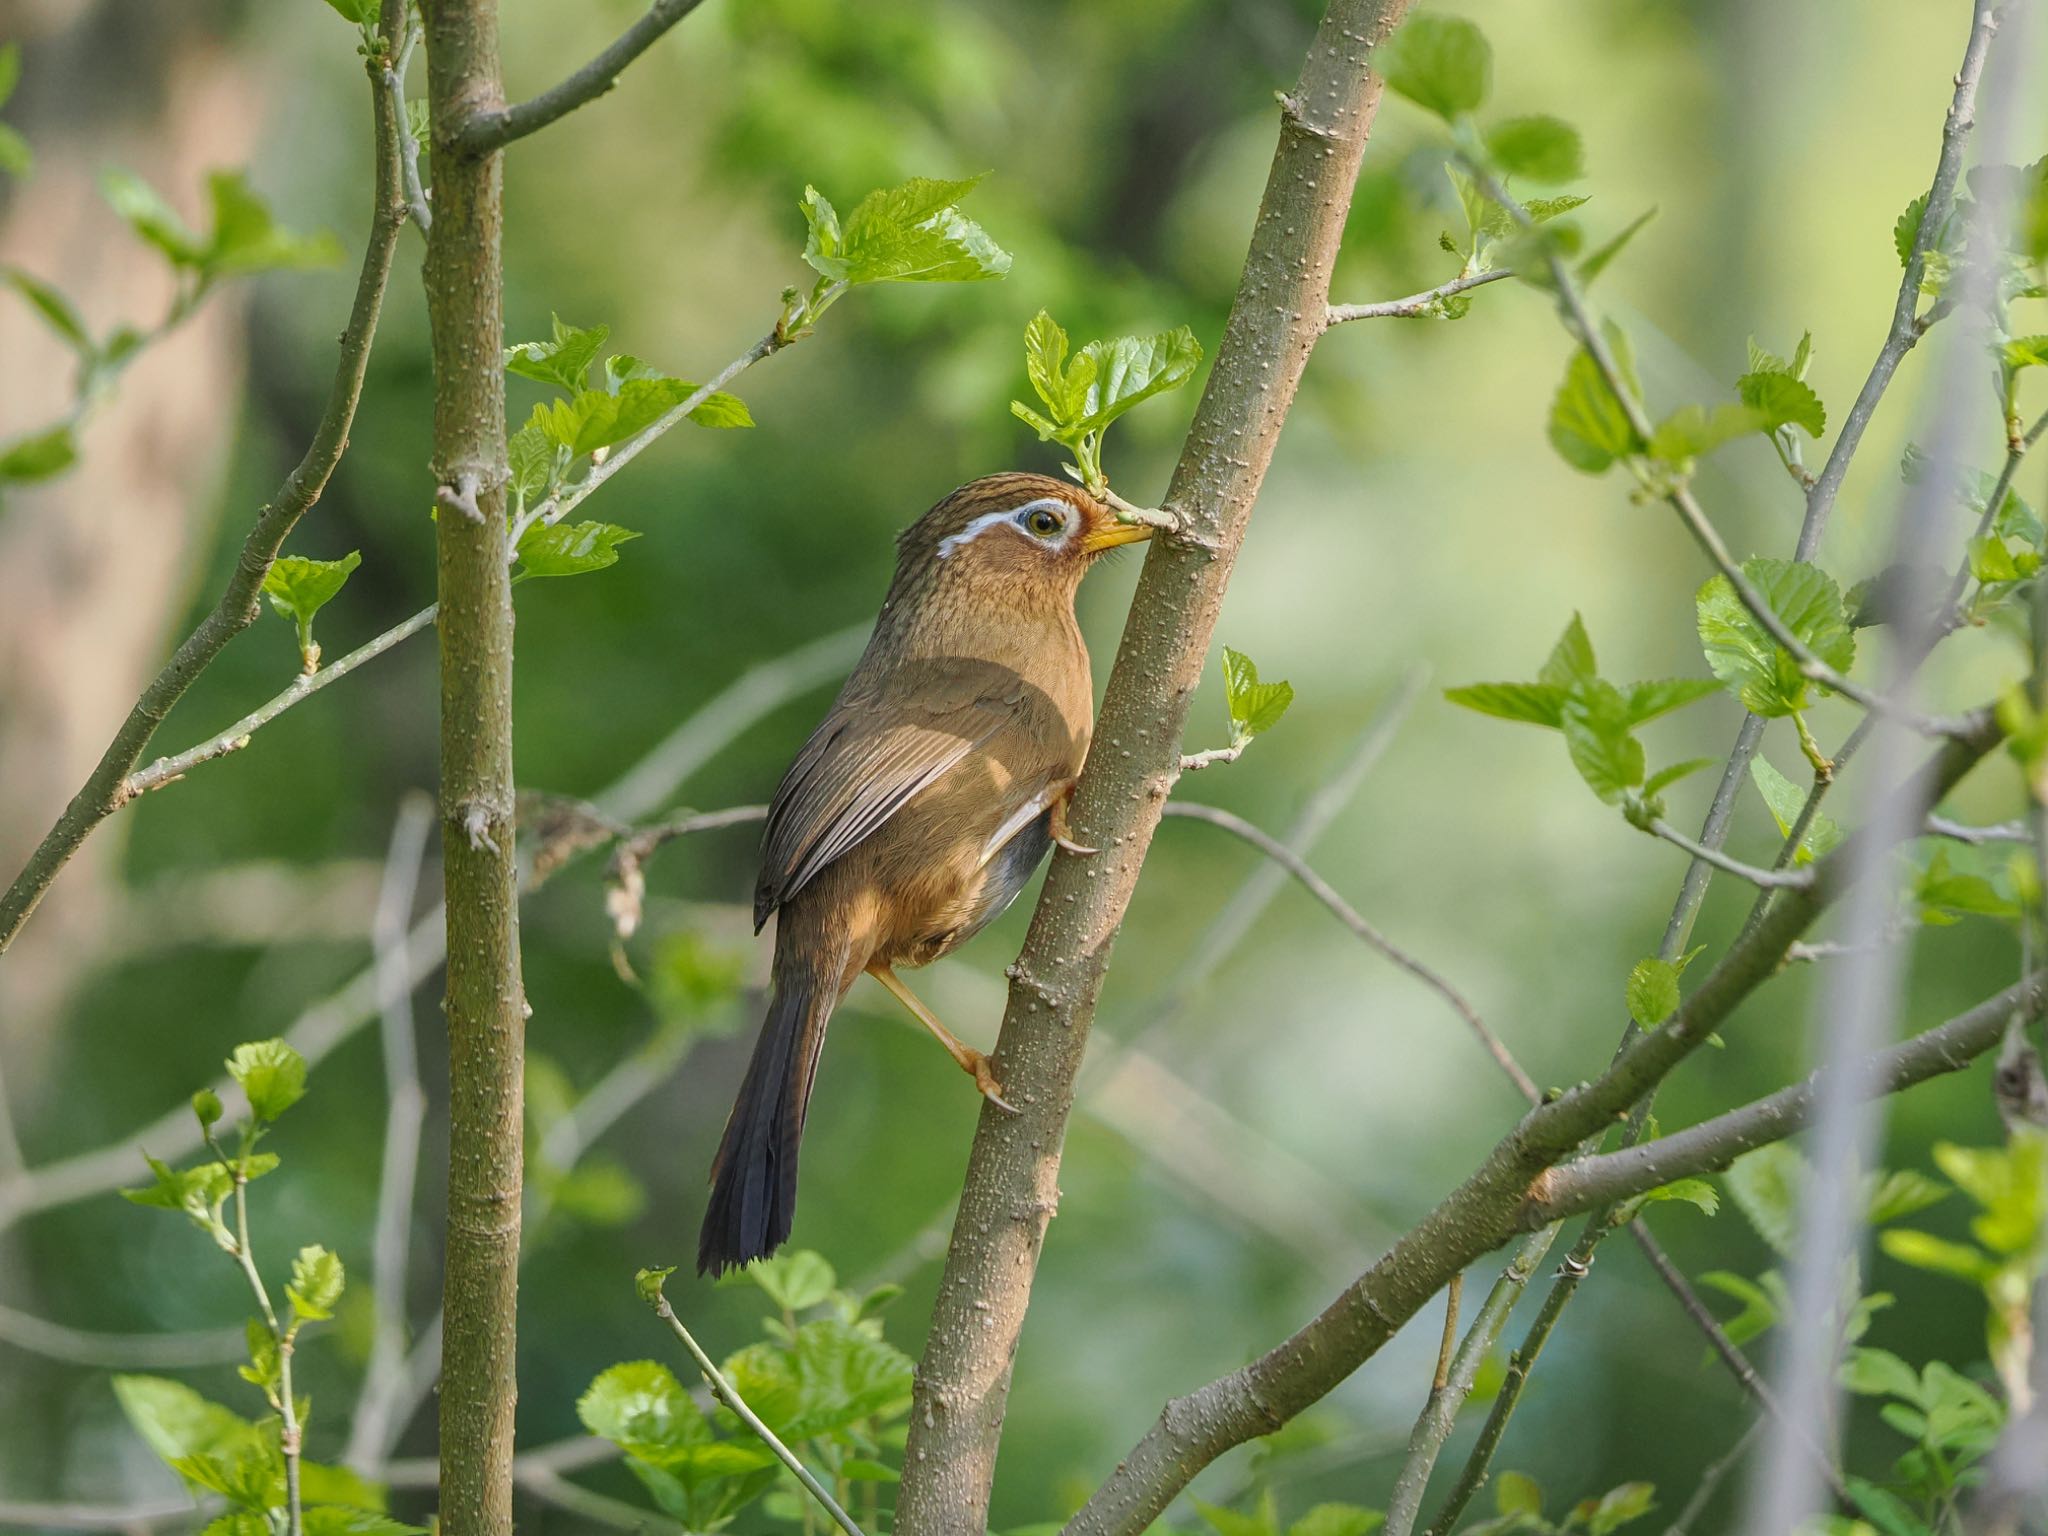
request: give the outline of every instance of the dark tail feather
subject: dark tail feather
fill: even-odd
[[[811,1087],[828,1019],[837,997],[808,978],[780,976],[713,1165],[712,1190],[699,1241],[697,1271],[715,1275],[773,1251],[788,1238],[795,1215],[799,1148]]]

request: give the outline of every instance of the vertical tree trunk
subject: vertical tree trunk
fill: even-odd
[[[441,671],[441,784],[448,947],[446,1012],[451,1054],[450,1147],[440,1419],[442,1528],[454,1536],[510,1532],[514,1417],[517,1268],[520,1227],[524,1002],[520,973],[514,863],[511,723],[513,618],[505,553],[500,156],[464,155],[451,144],[473,114],[502,106],[495,0],[426,0],[425,13],[433,146],[434,215],[424,270],[435,369],[434,472],[438,483],[437,550]]]
[[[1325,324],[1329,278],[1382,83],[1367,70],[1370,53],[1405,13],[1411,0],[1331,0],[1293,92],[1282,99],[1279,140],[1233,310],[1166,501],[1191,536],[1153,542],[1121,644],[1075,809],[1079,838],[1102,851],[1091,856],[1057,855],[1013,976],[995,1066],[1019,1114],[983,1109],[917,1383],[896,1528],[902,1536],[983,1536],[1014,1356],[1048,1222],[1056,1208],[1059,1161],[1079,1068],[1113,942],[1178,768],[1182,731],[1248,517],[1311,351]]]

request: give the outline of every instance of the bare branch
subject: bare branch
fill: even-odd
[[[1964,1013],[1866,1061],[1830,1067],[1761,1100],[1652,1141],[1551,1169],[1533,1182],[1517,1223],[1527,1228],[1612,1200],[1625,1199],[1678,1178],[1722,1169],[1745,1152],[1796,1133],[1812,1121],[1819,1084],[1834,1073],[1847,1072],[1863,1097],[1882,1097],[1963,1068],[1998,1045],[2014,1012],[2038,1012],[2048,994],[2048,971],[2038,971]]]
[[[434,817],[432,797],[417,792],[404,799],[393,832],[373,924],[374,962],[388,1103],[373,1246],[372,1290],[376,1321],[343,1463],[367,1474],[389,1457],[403,1428],[392,1412],[404,1375],[411,1224],[421,1136],[428,1101],[419,1074],[407,949],[409,918]]]
[[[1393,942],[1345,901],[1304,859],[1257,826],[1220,807],[1171,800],[1164,808],[1164,815],[1200,820],[1232,833],[1283,868],[1360,939],[1437,993],[1464,1021],[1529,1103],[1539,1102],[1540,1090],[1477,1011],[1451,983]]]
[[[246,1357],[247,1345],[244,1330],[238,1327],[185,1333],[117,1333],[82,1330],[59,1324],[0,1305],[0,1342],[50,1359],[98,1369],[176,1368],[220,1363]]]
[[[1511,269],[1498,269],[1459,277],[1434,288],[1395,300],[1353,305],[1330,305],[1325,313],[1324,328],[1328,329],[1350,321],[1384,318],[1413,318],[1443,315],[1442,301],[1480,286],[1516,276]]]
[[[1774,870],[1748,864],[1693,839],[1660,818],[1651,818],[1644,829],[1687,852],[1694,858],[1766,890],[1797,889],[1810,883],[1811,877],[1807,870]]]
[[[654,0],[647,11],[603,51],[557,85],[525,102],[473,115],[452,138],[451,148],[468,155],[483,155],[545,127],[609,91],[629,65],[700,4],[702,0]]]
[[[434,623],[439,608],[432,604],[329,665],[314,672],[297,674],[285,690],[220,732],[186,751],[160,759],[128,776],[123,794],[129,798],[164,787],[199,765],[246,748],[254,732],[315,693]]]
[[[64,867],[95,828],[133,798],[126,780],[171,709],[235,636],[256,620],[262,583],[286,538],[322,493],[344,451],[362,389],[403,215],[396,125],[390,96],[382,87],[381,65],[369,59],[375,178],[369,233],[349,318],[341,336],[336,367],[328,397],[305,454],[255,520],[228,581],[214,607],[182,643],[137,700],[91,774],[0,900],[0,953],[8,947]]]

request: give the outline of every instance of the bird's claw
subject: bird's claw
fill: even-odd
[[[994,1077],[987,1056],[977,1052],[973,1056],[969,1069],[974,1077],[978,1089],[986,1100],[1005,1112],[1014,1115],[1020,1112],[1002,1096],[1001,1086]]]
[[[1052,840],[1058,847],[1071,854],[1079,856],[1091,856],[1100,852],[1098,848],[1079,843],[1066,836],[1055,833]]]

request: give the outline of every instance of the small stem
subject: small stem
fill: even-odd
[[[1785,871],[1766,869],[1743,862],[1693,839],[1660,818],[1652,818],[1644,829],[1687,852],[1694,858],[1767,890],[1805,888],[1813,884],[1810,870]]]
[[[694,1360],[716,1398],[735,1414],[784,1464],[819,1504],[827,1511],[846,1536],[864,1536],[860,1528],[802,1461],[754,1414],[679,1319],[664,1295],[657,1290],[653,1302],[655,1312],[664,1320]]]
[[[1354,305],[1332,305],[1327,308],[1324,323],[1325,330],[1350,321],[1381,318],[1413,318],[1442,315],[1441,300],[1484,285],[1516,276],[1510,268],[1459,276],[1437,287],[1396,300]]]

